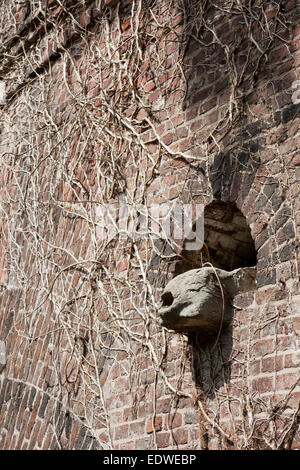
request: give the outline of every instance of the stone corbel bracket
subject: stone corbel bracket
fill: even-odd
[[[169,282],[162,293],[160,306],[158,312],[160,319],[161,325],[171,330],[183,333],[194,331],[200,333],[205,337],[214,337],[219,333],[220,329],[227,326],[232,321],[233,313],[233,299],[236,295],[255,289],[256,267],[251,267],[239,268],[230,272],[224,270],[211,267],[202,267],[202,268],[190,270],[176,277]]]

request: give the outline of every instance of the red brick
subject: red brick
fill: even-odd
[[[285,10],[289,10],[295,7],[296,7],[297,3],[297,0],[289,0],[284,3],[283,8]]]
[[[152,103],[159,98],[160,98],[160,91],[159,89],[155,89],[155,90],[150,93],[149,92],[148,99],[151,104]]]
[[[110,7],[112,7],[116,6],[117,2],[118,4],[120,0],[105,0],[105,4]]]
[[[149,433],[153,433],[155,429],[155,431],[160,431],[162,428],[162,417],[158,416],[158,417],[148,419],[146,425],[146,432]]]
[[[203,128],[205,123],[203,119],[198,118],[196,121],[191,124],[191,131],[193,131],[193,132],[198,130],[199,129]]]
[[[168,447],[170,443],[170,434],[167,432],[158,432],[156,436],[156,440],[158,449]]]
[[[172,433],[173,439],[174,439],[176,444],[179,445],[187,444],[188,442],[188,431],[185,429],[177,429]]]
[[[217,103],[217,99],[218,98],[214,97],[204,103],[200,105],[200,114],[205,113],[209,111],[215,107],[216,107]]]
[[[274,352],[274,342],[273,338],[271,339],[265,339],[258,341],[256,341],[254,346],[253,351],[255,351],[256,357],[264,356],[273,352]]]
[[[209,97],[212,94],[213,90],[213,86],[211,85],[205,88],[204,88],[195,94],[192,99],[192,104],[194,104],[202,101]]]
[[[120,440],[128,438],[129,434],[129,428],[128,424],[124,424],[116,427],[115,426],[114,437],[116,440]]]
[[[271,377],[261,377],[253,380],[252,382],[252,386],[253,392],[264,393],[273,391],[274,386],[273,385],[273,376]]]
[[[191,121],[197,117],[199,111],[199,107],[197,106],[193,106],[192,108],[186,111],[186,120],[187,122]]]
[[[80,26],[84,28],[86,28],[91,22],[91,12],[92,11],[88,10],[86,11],[80,15],[79,22]]]
[[[139,421],[137,421],[129,424],[129,436],[131,437],[135,436],[139,436],[143,434],[144,433],[145,425],[145,421],[143,420]]]
[[[175,116],[171,118],[171,126],[177,127],[185,121],[185,113],[181,113],[181,114]]]
[[[271,357],[262,359],[261,364],[261,372],[271,372],[281,370],[283,367],[283,356],[273,356],[275,357]]]
[[[255,361],[251,363],[249,369],[251,374],[256,375],[260,373],[260,366],[261,362],[259,361]],[[238,366],[240,370],[240,365],[238,365]],[[262,371],[263,372],[266,370]]]
[[[168,415],[167,419],[168,425],[168,427],[172,429],[177,428],[182,425],[182,417],[181,413],[174,413],[176,414]]]
[[[119,444],[118,449],[121,450],[136,450],[134,441],[130,441],[130,442]]]
[[[183,140],[178,144],[178,151],[181,152],[185,152],[189,150],[193,145],[193,140],[192,138],[188,138]],[[182,166],[184,166],[183,163]]]
[[[156,81],[152,80],[146,84],[144,88],[147,93],[154,89],[156,86],[155,82]]]
[[[290,389],[294,386],[298,379],[297,374],[293,373],[284,373],[276,375],[276,390],[280,391],[281,390],[285,390]]]
[[[163,141],[165,145],[169,145],[176,140],[176,134],[173,132],[168,133],[167,135],[163,136]]]
[[[128,261],[129,260],[122,260],[124,261],[119,262],[117,266],[117,271],[120,272],[127,270],[129,266]]]
[[[126,20],[121,23],[121,27],[122,31],[128,30],[130,28],[131,20],[130,18]]]
[[[188,136],[189,132],[189,130],[187,126],[182,127],[178,128],[176,130],[176,136],[178,140],[184,138]]]
[[[219,114],[217,110],[213,110],[215,111],[210,112],[207,114],[205,114],[204,118],[207,125],[209,125],[213,124],[217,122],[219,118]]]
[[[178,65],[177,50],[183,16],[174,5],[171,12],[167,3],[154,11],[158,21],[146,10],[140,17],[138,36],[143,58],[139,56],[131,26],[131,3],[120,2],[119,14],[107,11],[109,20],[104,34],[95,11],[74,8],[74,15],[83,28],[91,26],[91,18],[96,19],[94,32],[97,39],[97,58],[88,64],[87,47],[79,42],[71,64],[63,71],[60,59],[51,63],[51,78],[45,68],[45,83],[52,78],[47,102],[53,122],[43,123],[43,110],[38,108],[38,100],[45,96],[34,82],[27,83],[26,94],[36,105],[35,121],[23,116],[30,124],[24,135],[15,136],[17,140],[36,142],[33,154],[23,168],[23,147],[16,146],[1,177],[1,203],[7,212],[1,226],[1,269],[8,268],[7,254],[13,255],[7,223],[32,231],[30,209],[39,210],[39,204],[45,204],[38,229],[41,239],[30,236],[25,242],[18,236],[20,262],[30,283],[27,291],[8,289],[2,291],[0,329],[7,340],[7,374],[22,382],[36,383],[50,395],[32,394],[29,413],[28,392],[13,386],[0,410],[0,420],[5,425],[0,447],[53,448],[58,446],[51,424],[56,410],[61,418],[65,414],[46,396],[56,396],[58,385],[76,416],[84,416],[91,406],[101,426],[97,431],[101,443],[109,446],[108,428],[104,427],[101,398],[92,395],[71,369],[87,332],[82,365],[88,374],[94,374],[94,359],[90,353],[93,339],[95,348],[99,379],[115,449],[153,449],[157,439],[159,449],[200,447],[198,417],[190,398],[175,399],[159,373],[156,377],[149,351],[143,348],[148,334],[171,385],[177,388],[187,337],[164,331],[168,349],[163,357],[161,328],[139,294],[142,278],[140,268],[131,266],[137,260],[131,245],[122,240],[112,245],[95,247],[88,220],[55,210],[56,205],[86,209],[87,219],[93,217],[92,201],[108,202],[127,192],[137,200],[162,203],[178,197],[184,202],[192,200],[192,182],[199,179],[198,162],[173,156],[163,149],[144,119],[149,116],[158,133],[174,151],[207,157],[207,179],[197,186],[197,198],[205,203],[213,198],[238,203],[250,224],[258,252],[258,279],[261,286],[251,295],[241,296],[234,315],[233,333],[225,330],[220,349],[215,347],[212,368],[204,361],[199,363],[199,377],[210,376],[232,357],[231,376],[225,377],[231,401],[231,411],[237,431],[241,429],[242,412],[238,400],[245,400],[242,392],[256,395],[267,394],[266,403],[274,396],[283,402],[293,385],[299,363],[295,348],[295,331],[300,324],[295,311],[290,317],[289,296],[297,294],[294,251],[286,252],[277,266],[278,245],[282,256],[288,233],[286,229],[291,221],[287,204],[286,221],[280,225],[286,203],[293,201],[298,210],[299,183],[297,141],[299,123],[294,114],[291,84],[298,78],[300,28],[279,26],[267,64],[263,63],[252,94],[245,98],[243,112],[237,122],[225,126],[224,113],[228,111],[231,88],[226,70],[216,70],[212,65],[221,63],[225,54],[215,45],[204,47],[192,39],[182,65],[187,83],[187,97]],[[154,295],[159,299],[163,286],[177,271],[184,241],[180,240],[175,257],[169,260],[157,259],[147,271]],[[238,17],[229,22],[226,12],[215,12],[212,6],[212,24],[227,44],[246,31]],[[63,448],[84,447],[85,430],[74,419],[59,438]],[[66,45],[71,35],[63,31],[55,41],[45,33],[42,39],[42,59],[46,61],[57,49],[59,43]],[[225,427],[229,424],[228,407],[218,404],[218,394],[226,394],[225,384],[220,384],[217,395],[208,398],[208,412],[219,413]],[[72,91],[81,93],[76,68],[83,80],[87,96],[91,96],[94,108],[71,97],[63,80],[67,79]],[[188,392],[194,387],[190,344],[181,389]],[[117,296],[111,298],[112,305],[107,305],[106,293],[110,297],[110,283],[114,283],[123,305],[114,320],[110,314]],[[14,126],[14,109],[21,117],[20,96],[17,91],[5,111]],[[278,197],[265,202],[261,196],[271,177],[277,185]],[[126,86],[125,68],[119,69],[118,52],[122,66],[129,57],[136,69]],[[245,63],[248,41],[243,41],[236,55],[238,72]],[[36,311],[39,285],[49,289],[49,298]],[[70,250],[79,261],[76,271],[66,270],[56,279],[59,270],[75,262],[63,249]],[[146,254],[146,240],[138,246],[142,262],[148,267],[153,250]],[[27,205],[30,223],[22,211],[22,191],[27,183],[29,191]],[[38,200],[30,207],[32,185],[44,179],[50,179],[35,192]],[[110,68],[105,33],[112,38],[114,69]],[[293,13],[294,0],[283,3],[290,21],[296,23]],[[220,186],[211,170],[221,154]],[[295,391],[287,402],[291,413],[298,405],[299,397]],[[255,21],[252,35],[263,45],[261,26]],[[89,202],[80,202],[87,195],[70,180],[79,181],[89,189]],[[249,137],[248,126],[259,120],[258,136]],[[220,128],[214,133],[219,146],[206,141],[220,119]],[[239,153],[254,151],[244,165],[239,166]],[[208,449],[217,448],[221,445],[215,436],[209,436]],[[61,142],[48,159],[42,160],[58,138]],[[281,191],[285,199],[280,212],[275,211]],[[39,240],[38,255],[46,254],[45,265],[32,248]],[[48,373],[60,366],[67,377]],[[160,42],[160,58],[154,54],[156,37]],[[35,338],[28,348],[27,325]],[[272,6],[266,10],[270,22],[276,14]],[[48,175],[48,167],[61,170],[62,174]],[[131,80],[141,101],[135,103]],[[60,7],[48,14],[60,16],[64,27]],[[109,276],[97,271],[98,264],[109,271]],[[60,132],[52,140],[51,133],[57,124]],[[106,6],[116,7],[118,2],[106,0]],[[254,411],[255,422],[260,419],[258,406]],[[213,38],[204,32],[203,39],[207,43]],[[141,311],[133,312],[132,298]],[[146,153],[135,131],[147,145]],[[4,272],[2,282],[5,289],[8,275]],[[34,130],[39,121],[41,130],[34,136]],[[124,82],[115,83],[119,71]],[[249,84],[249,77],[245,75],[244,91]],[[267,323],[271,315],[278,316],[274,322]],[[21,219],[13,222],[18,208]],[[89,129],[89,114],[95,125]],[[111,166],[117,171],[111,181]],[[13,398],[17,399],[18,409],[14,410]],[[36,46],[32,41],[29,59]],[[292,42],[285,45],[279,36]],[[102,194],[102,185],[111,187]],[[95,257],[97,262],[81,262]],[[245,378],[245,362],[250,359]],[[9,193],[11,208],[5,202]],[[266,287],[269,278],[275,284]],[[165,46],[169,56],[163,57]],[[108,117],[106,100],[111,113]],[[42,238],[51,242],[52,249]]]
[[[284,358],[284,366],[287,368],[294,367],[298,367],[300,362],[299,353],[298,355],[296,351],[295,353],[291,354],[287,354]]]
[[[31,435],[31,437],[29,445],[29,449],[37,449],[37,440],[40,430],[41,425],[40,422],[35,422]]]
[[[161,398],[157,400],[156,408],[158,413],[168,413],[170,410],[170,402],[169,398]]]

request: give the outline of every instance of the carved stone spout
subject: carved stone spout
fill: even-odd
[[[220,328],[228,325],[232,320],[233,311],[232,300],[237,294],[249,291],[255,289],[255,284],[256,268],[252,267],[240,268],[230,272],[215,268],[209,267],[202,267],[202,268],[190,270],[176,277],[169,282],[165,288],[161,298],[161,305],[158,312],[162,326],[180,332],[196,331],[206,336],[214,336],[219,333]]]

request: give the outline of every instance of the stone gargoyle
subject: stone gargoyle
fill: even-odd
[[[161,303],[158,312],[162,326],[178,332],[183,332],[196,331],[205,337],[209,337],[217,335],[221,328],[226,326],[232,321],[233,313],[233,299],[237,294],[246,292],[255,289],[256,267],[251,267],[239,268],[229,272],[221,269],[210,267],[202,267],[202,268],[190,270],[173,278],[167,285],[164,290],[161,297]]]

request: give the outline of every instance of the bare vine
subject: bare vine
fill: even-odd
[[[89,430],[101,448],[114,448],[114,439],[110,415],[114,407],[109,382],[110,374],[118,374],[116,394],[121,393],[127,378],[134,398],[131,404],[138,414],[138,403],[143,400],[153,400],[153,424],[155,420],[157,390],[165,388],[172,397],[171,404],[182,397],[190,397],[198,411],[202,432],[202,448],[207,446],[207,436],[220,438],[223,448],[287,448],[294,430],[298,411],[286,416],[285,410],[290,394],[275,408],[259,399],[243,384],[237,398],[233,398],[229,385],[219,391],[214,382],[237,360],[245,363],[243,382],[247,383],[247,369],[253,353],[250,344],[246,353],[235,352],[225,360],[219,345],[214,351],[199,349],[200,360],[208,363],[210,391],[203,392],[203,384],[194,390],[184,380],[187,369],[186,354],[196,354],[194,345],[188,345],[187,338],[179,339],[173,351],[169,341],[171,333],[161,328],[155,315],[161,288],[158,278],[167,278],[179,256],[179,249],[159,228],[162,222],[158,217],[155,222],[147,208],[152,204],[165,202],[160,191],[156,201],[150,190],[158,179],[161,165],[170,166],[175,161],[198,165],[209,160],[207,155],[219,150],[223,140],[244,115],[244,106],[255,89],[257,78],[275,41],[286,43],[285,34],[288,29],[282,11],[282,2],[225,2],[201,0],[158,2],[147,0],[116,2],[114,8],[107,7],[104,1],[6,1],[0,7],[0,31],[5,34],[0,53],[1,59],[0,76],[5,81],[7,99],[1,110],[1,162],[3,186],[1,190],[2,245],[7,260],[1,286],[15,292],[20,302],[14,317],[14,331],[31,345],[46,340],[51,347],[51,367],[53,375],[49,393],[75,415]],[[193,96],[193,72],[202,66],[205,73],[221,73],[228,78],[229,94],[219,122],[211,128],[197,149],[182,150],[162,136],[161,125],[164,121],[176,137],[173,111],[187,107]],[[129,214],[125,214],[123,224],[115,224],[114,209],[122,201],[129,207],[143,207],[144,217],[148,222],[146,236],[137,237]],[[166,358],[176,355],[177,347],[181,351],[174,361],[173,375],[168,374]],[[230,427],[223,426],[220,411],[225,407],[230,418]],[[109,206],[111,211],[111,225],[103,226],[103,212]],[[170,251],[160,249],[157,243],[158,236],[170,247]],[[236,34],[224,33],[223,24],[231,25]],[[159,256],[159,266],[153,274],[153,259]],[[240,411],[238,420],[231,408],[237,405]],[[220,59],[220,65],[211,62],[211,55]],[[63,447],[60,434],[55,431],[58,444]],[[179,186],[184,190],[184,181],[178,181]],[[198,47],[202,55],[192,52]]]

